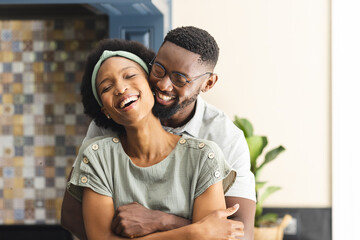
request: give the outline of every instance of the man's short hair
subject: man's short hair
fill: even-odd
[[[218,60],[219,52],[219,48],[214,38],[206,31],[202,29],[191,26],[186,26],[184,27],[179,27],[172,30],[168,32],[168,33],[165,37],[163,44],[167,41],[175,44],[180,47],[192,52],[200,55],[200,62],[208,65],[213,68],[214,68]]]

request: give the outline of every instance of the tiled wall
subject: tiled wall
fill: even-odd
[[[88,53],[95,45],[97,41],[107,36],[107,21],[103,19],[89,18],[75,19],[67,19],[10,21],[0,20],[0,149],[0,224],[29,224],[58,223],[60,218],[60,209],[66,183],[66,176],[69,171],[87,129],[88,120],[83,114],[83,109],[79,90],[84,62]]]

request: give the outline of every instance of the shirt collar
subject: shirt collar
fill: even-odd
[[[185,133],[190,135],[193,137],[197,137],[199,134],[200,128],[202,124],[203,117],[205,109],[205,103],[203,99],[199,96],[198,95],[195,107],[195,112],[193,117],[184,125],[180,127],[174,128],[164,126],[164,129],[172,133],[176,134],[180,134]]]

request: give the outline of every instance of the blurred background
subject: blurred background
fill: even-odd
[[[359,90],[359,48],[357,44],[360,37],[354,23],[359,22],[356,12],[360,7],[356,1],[324,0],[195,0],[98,0],[78,1],[62,0],[50,1],[0,0],[0,216],[1,232],[10,231],[11,227],[42,226],[59,230],[60,208],[68,174],[82,140],[86,133],[89,120],[84,116],[79,90],[84,62],[88,53],[100,39],[109,37],[138,40],[157,51],[166,33],[172,28],[190,25],[205,29],[216,39],[220,49],[220,58],[215,70],[220,79],[211,91],[202,95],[207,101],[222,110],[233,120],[235,115],[251,120],[255,134],[268,136],[268,150],[282,144],[287,150],[264,169],[260,178],[272,185],[280,186],[281,190],[269,197],[265,203],[266,211],[274,211],[280,214],[290,213],[294,218],[283,239],[312,239],[316,240],[351,239],[359,209],[355,203],[359,194],[355,186],[359,159],[355,155],[359,116],[356,106],[360,99],[356,97]]]

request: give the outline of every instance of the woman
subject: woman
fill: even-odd
[[[154,57],[153,53],[140,44],[133,42],[117,40],[104,40],[88,58],[81,88],[85,113],[94,119],[96,124],[105,128],[111,128],[117,135],[92,139],[82,145],[68,186],[69,192],[75,197],[82,201],[86,233],[89,239],[122,239],[111,233],[111,223],[116,207],[136,201],[147,208],[166,212],[190,219],[198,226],[191,225],[171,231],[151,234],[138,239],[199,239],[209,233],[208,227],[214,226],[214,218],[207,216],[216,210],[225,208],[224,192],[230,187],[235,178],[234,174],[224,159],[221,150],[213,142],[195,139],[190,137],[173,135],[163,130],[159,120],[152,113],[154,98],[147,81],[149,72],[147,63]],[[242,231],[235,229],[226,234],[220,231],[213,239],[230,234],[238,234]]]

